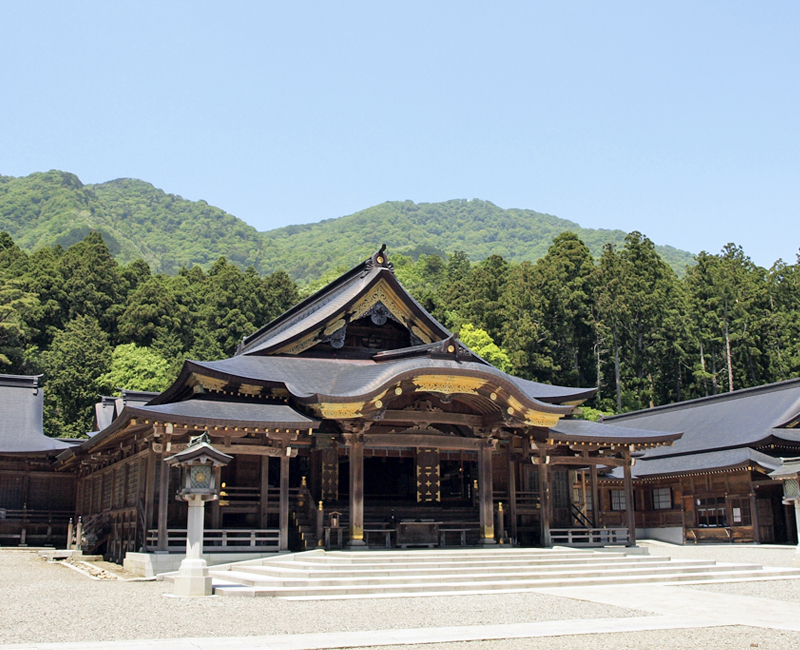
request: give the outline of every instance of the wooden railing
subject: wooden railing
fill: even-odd
[[[70,518],[74,515],[74,511],[35,510],[25,508],[21,509],[10,509],[0,508],[0,539],[18,540],[19,546],[25,546],[31,542],[43,543],[47,545],[55,543],[60,544],[64,542],[62,535],[66,529]]]
[[[247,551],[259,552],[266,551],[278,551],[280,547],[280,529],[261,529],[257,530],[237,529],[205,529],[204,534],[203,553]],[[167,529],[167,552],[182,552],[186,550],[186,529]],[[158,529],[149,529],[146,541],[146,550],[150,552],[157,550],[158,534]]]
[[[628,528],[571,528],[567,529],[550,529],[551,544],[556,545],[561,545],[581,547],[585,547],[628,544],[629,541]]]

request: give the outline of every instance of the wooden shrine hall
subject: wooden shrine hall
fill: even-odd
[[[324,547],[452,546],[505,543],[549,546],[555,544],[635,544],[631,470],[636,455],[648,448],[671,444],[681,433],[644,430],[574,419],[575,408],[592,396],[595,390],[547,385],[507,375],[473,353],[441,325],[399,284],[383,247],[370,258],[246,338],[232,358],[211,362],[187,361],[172,387],[146,401],[124,403],[111,422],[85,443],[60,453],[56,469],[77,474],[77,512],[96,548],[120,562],[127,552],[182,552],[185,545],[187,503],[176,500],[177,476],[163,460],[185,447],[190,437],[206,431],[215,447],[235,459],[219,471],[220,497],[206,508],[205,551],[246,552]],[[625,525],[610,529],[598,526],[598,472],[621,467],[627,506]]]

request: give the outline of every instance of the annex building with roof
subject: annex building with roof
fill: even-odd
[[[800,449],[800,378],[605,418],[605,422],[651,431],[680,431],[684,434],[670,446],[648,450],[633,468],[638,528],[642,534],[680,543],[707,540],[776,543],[797,543],[793,508],[783,503],[781,484],[768,476],[781,465],[781,457],[798,457]],[[616,471],[607,478],[606,485],[622,478]]]

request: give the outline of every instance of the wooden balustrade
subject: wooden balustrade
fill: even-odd
[[[627,528],[554,528],[549,530],[553,545],[561,545],[581,547],[586,547],[612,545],[627,545],[629,541],[629,534]]]
[[[280,529],[205,529],[204,534],[203,553],[247,551],[278,551],[280,542]],[[186,548],[186,529],[167,529],[167,551],[172,552],[183,552]],[[151,552],[157,549],[158,535],[157,529],[149,529],[147,536],[147,550]]]

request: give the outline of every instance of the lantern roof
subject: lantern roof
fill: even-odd
[[[211,445],[207,431],[200,435],[192,438],[191,439],[188,446],[183,450],[163,460],[172,466],[201,463],[206,464],[210,463],[216,466],[222,466],[226,465],[233,460],[233,456],[228,455],[218,450]]]

